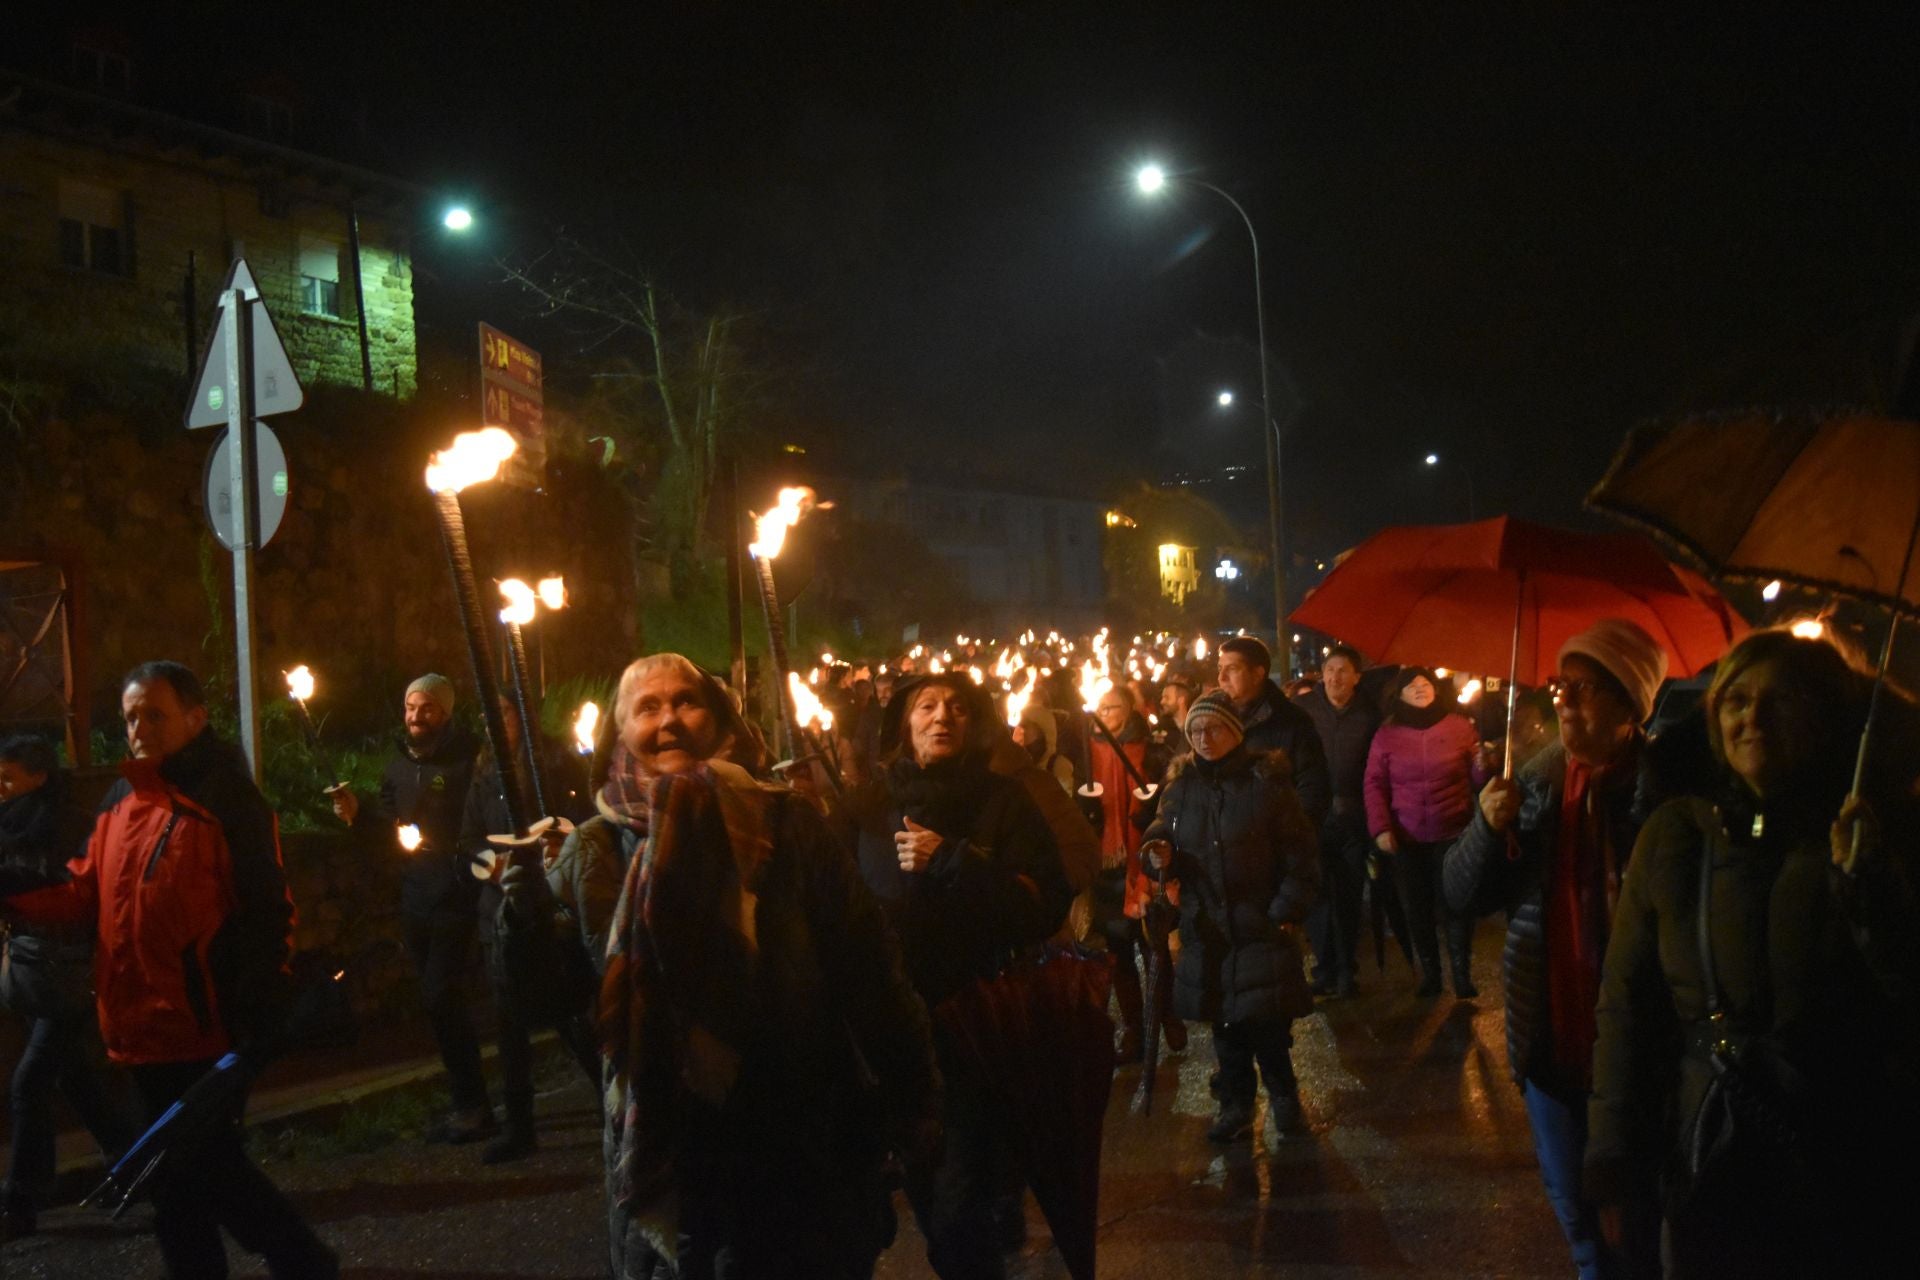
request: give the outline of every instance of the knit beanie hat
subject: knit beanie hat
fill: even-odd
[[[1668,671],[1668,657],[1663,648],[1639,625],[1623,618],[1605,618],[1566,641],[1559,652],[1558,661],[1563,663],[1570,654],[1582,656],[1595,663],[1619,682],[1639,720],[1643,722],[1651,716],[1655,696]]]
[[[439,706],[444,714],[451,718],[455,704],[455,687],[449,679],[436,673],[428,673],[417,678],[407,687],[406,696],[423,692]]]
[[[1218,718],[1231,728],[1236,738],[1245,738],[1244,724],[1224,690],[1214,690],[1198,698],[1190,705],[1183,723],[1183,730],[1191,737],[1193,725],[1196,719],[1205,716]]]

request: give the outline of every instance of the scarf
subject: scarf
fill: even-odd
[[[1561,800],[1551,895],[1546,905],[1548,1012],[1552,1058],[1565,1079],[1584,1092],[1592,1091],[1592,1052],[1597,1039],[1597,1009],[1605,950],[1620,887],[1620,858],[1607,817],[1606,793],[1620,780],[1632,781],[1636,753],[1605,767],[1590,766],[1568,756]]]
[[[1417,707],[1395,700],[1389,718],[1392,723],[1403,725],[1422,731],[1429,729],[1441,722],[1451,711],[1442,698],[1436,696],[1435,700],[1426,707]]]
[[[630,863],[612,922],[597,1016],[607,1080],[604,1102],[609,1148],[608,1189],[613,1202],[635,1218],[649,1243],[667,1259],[677,1257],[678,1205],[674,1182],[675,1164],[695,1101],[682,1082],[687,1035],[697,1026],[739,1051],[752,1025],[751,984],[756,945],[754,888],[772,848],[773,793],[757,786],[743,769],[722,761],[707,761],[685,774],[649,775],[617,753],[598,804],[609,817],[644,833],[644,840]]]
[[[903,753],[887,769],[887,788],[889,796],[905,816],[947,838],[956,840],[972,833],[993,777],[981,753],[968,751],[923,767]]]

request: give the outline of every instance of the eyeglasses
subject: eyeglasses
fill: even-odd
[[[1554,695],[1556,702],[1569,705],[1584,703],[1596,693],[1604,690],[1606,686],[1604,682],[1589,677],[1555,682]]]

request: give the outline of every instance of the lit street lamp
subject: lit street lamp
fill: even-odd
[[[1253,224],[1242,204],[1222,188],[1203,180],[1182,176],[1178,181],[1207,190],[1227,202],[1241,218],[1248,232],[1252,248],[1261,393],[1260,413],[1267,427],[1265,434],[1271,555],[1274,584],[1275,634],[1283,649],[1282,664],[1286,676],[1292,676],[1292,650],[1285,645],[1286,625],[1286,561],[1284,552],[1280,460],[1277,424],[1272,420],[1258,237]],[[1136,186],[1144,196],[1158,195],[1174,180],[1158,164],[1147,164],[1136,172]],[[1232,402],[1231,392],[1223,392],[1218,400],[1224,406]]]
[[[1222,407],[1229,407],[1234,403],[1235,397],[1233,391],[1222,389],[1217,396],[1217,403]]]
[[[1466,482],[1468,516],[1470,522],[1477,519],[1477,507],[1471,470],[1463,463],[1454,462]],[[1424,465],[1437,470],[1443,464],[1443,460],[1439,454],[1430,452],[1423,459]]]
[[[474,220],[470,210],[463,206],[456,205],[447,209],[443,217],[443,224],[446,229],[455,232],[465,232],[473,226]]]

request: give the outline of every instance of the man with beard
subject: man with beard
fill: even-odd
[[[403,938],[422,984],[422,995],[452,1092],[452,1113],[429,1131],[429,1140],[468,1144],[491,1136],[495,1127],[482,1069],[480,1047],[461,984],[471,968],[476,929],[479,882],[470,873],[458,839],[478,747],[473,735],[453,720],[456,691],[447,677],[429,672],[409,684],[404,700],[404,729],[399,752],[386,764],[377,805],[367,806],[345,786],[329,791],[336,815],[378,848],[399,850],[406,859],[402,890]],[[396,833],[401,826],[417,827],[421,843],[409,853],[403,850]]]

